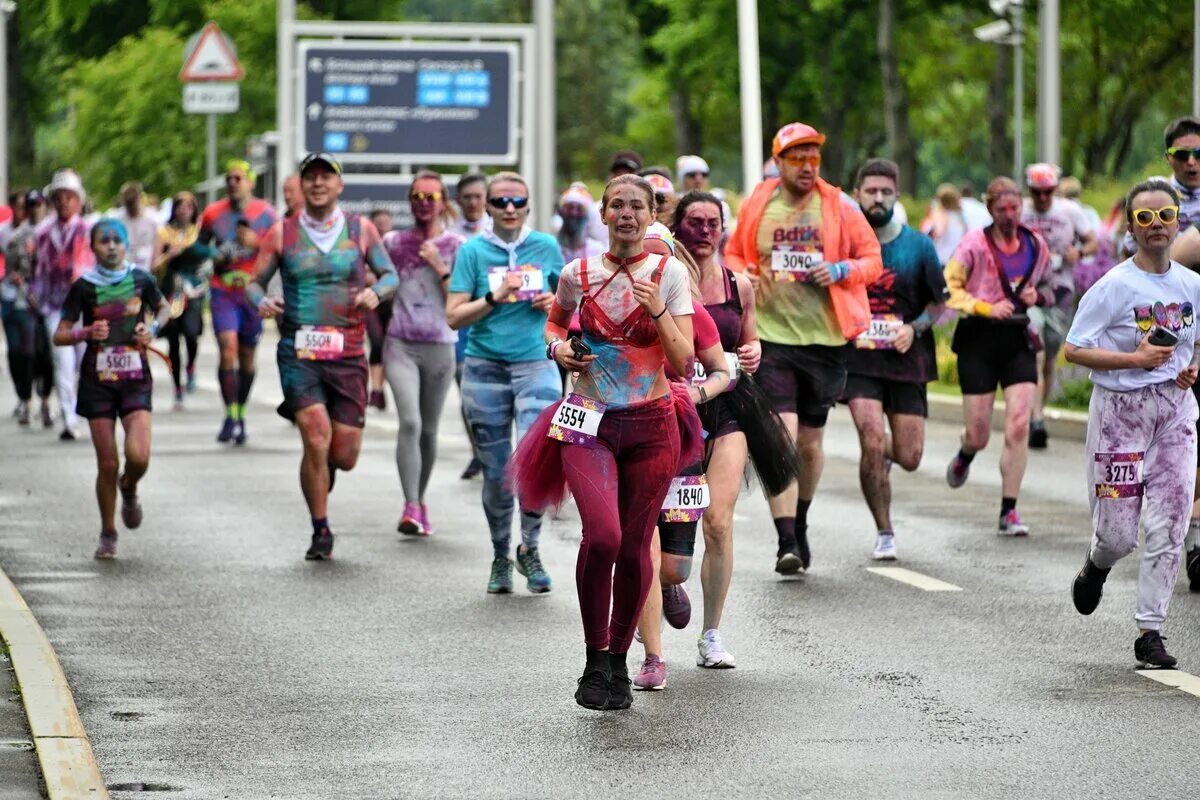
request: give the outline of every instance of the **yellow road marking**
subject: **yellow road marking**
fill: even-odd
[[[870,567],[866,571],[916,587],[925,591],[938,592],[953,592],[962,591],[961,587],[933,578],[911,570],[899,567]]]

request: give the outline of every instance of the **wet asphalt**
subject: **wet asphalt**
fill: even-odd
[[[484,593],[491,553],[479,499],[480,483],[458,480],[469,454],[451,395],[441,429],[441,455],[429,497],[436,535],[424,540],[395,533],[402,502],[392,456],[395,442],[393,411],[371,413],[359,467],[339,478],[330,508],[338,558],[329,564],[304,562],[309,526],[297,481],[299,437],[272,411],[280,396],[270,341],[262,347],[245,448],[221,446],[212,340],[202,342],[201,387],[183,412],[170,411],[169,378],[156,366],[153,464],[142,488],[145,523],[121,536],[119,560],[98,564],[91,557],[99,527],[92,495],[93,458],[88,441],[60,444],[54,435],[0,419],[0,565],[17,584],[56,648],[114,798],[563,798],[604,796],[892,798],[1189,796],[1200,723],[1200,698],[1147,680],[1133,670],[1135,558],[1114,568],[1100,609],[1088,619],[1074,613],[1067,589],[1084,556],[1089,531],[1080,442],[1058,439],[1032,458],[1019,510],[1034,531],[1028,540],[998,539],[997,442],[976,459],[968,485],[952,492],[942,476],[958,439],[956,426],[931,422],[924,463],[916,474],[893,473],[899,566],[957,585],[961,592],[928,592],[867,572],[874,532],[857,484],[857,443],[844,408],[830,419],[827,470],[810,515],[814,568],[803,578],[782,579],[773,572],[774,533],[765,501],[755,489],[744,492],[736,519],[734,576],[722,633],[739,667],[709,672],[694,666],[697,627],[665,631],[668,689],[637,696],[630,712],[587,712],[571,698],[584,656],[573,577],[580,522],[572,507],[546,525],[541,552],[555,583],[552,594],[500,596]],[[1182,668],[1200,673],[1200,599],[1179,584],[1165,633]],[[10,758],[0,746],[0,792],[29,778],[28,759]],[[10,716],[0,711],[0,741],[14,737]],[[699,566],[688,585],[699,615]]]

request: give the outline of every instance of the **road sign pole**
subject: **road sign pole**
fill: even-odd
[[[1014,90],[1013,104],[1014,130],[1013,141],[1014,157],[1013,179],[1019,181],[1023,166],[1024,80],[1023,62],[1024,58],[1024,11],[1022,5],[1013,6],[1012,15],[1013,34]]]
[[[526,131],[525,136],[535,136],[535,181],[536,201],[534,205],[536,227],[541,230],[549,230],[551,214],[556,203],[555,192],[556,153],[555,62],[555,16],[553,0],[534,0],[534,22],[536,30],[536,57],[526,59],[526,64],[536,64],[535,82],[537,95],[538,117],[535,131]]]
[[[1038,115],[1039,129],[1039,161],[1060,164],[1061,114],[1060,25],[1059,0],[1042,0],[1039,7]]]
[[[212,182],[217,174],[217,115],[208,113],[206,125],[206,183],[208,187],[206,194],[206,203],[210,204],[215,201],[217,193],[216,187]]]
[[[296,126],[295,96],[296,90],[296,81],[294,73],[294,46],[295,0],[277,0],[277,119],[276,124],[279,135],[279,140],[276,152],[276,174],[275,201],[278,208],[283,208],[282,188],[285,178],[294,171],[296,163],[295,153],[297,139],[301,133]]]
[[[737,0],[738,18],[740,81],[743,192],[748,193],[760,181],[763,165],[759,38],[757,0]]]

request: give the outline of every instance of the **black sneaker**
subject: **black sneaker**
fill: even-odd
[[[230,417],[226,416],[223,421],[222,426],[217,436],[217,442],[226,443],[230,442],[233,438],[236,426],[236,422]]]
[[[797,551],[802,563],[803,568],[807,571],[811,565],[811,554],[807,537],[807,528],[798,526],[796,532],[797,545],[798,549]]]
[[[787,541],[781,541],[777,553],[775,571],[782,575],[794,575],[799,573],[803,567],[803,562],[796,543],[794,539]]]
[[[595,710],[606,710],[608,706],[610,690],[610,672],[603,667],[596,665],[588,665],[585,669],[582,676],[578,681],[578,686],[575,696],[576,702],[583,707]]]
[[[305,555],[305,560],[332,560],[332,554],[334,542],[334,536],[328,528],[325,528],[320,531],[314,532],[310,547]]]
[[[1159,631],[1150,630],[1145,632],[1135,640],[1134,647],[1135,657],[1140,667],[1152,669],[1174,669],[1178,661],[1166,651],[1164,640]]]
[[[1048,434],[1043,422],[1031,422],[1028,439],[1028,444],[1031,449],[1046,449],[1048,441]]]
[[[624,657],[617,659],[610,656],[610,670],[608,699],[607,710],[624,710],[631,707],[633,700],[632,684]]]
[[[1186,571],[1189,581],[1189,589],[1193,592],[1200,592],[1200,546],[1190,548],[1186,556]]]
[[[235,431],[233,437],[233,443],[240,446],[245,444],[247,440],[245,421],[240,419],[236,424]]]
[[[1103,586],[1111,569],[1102,569],[1091,563],[1090,556],[1085,559],[1085,564],[1076,576],[1072,585],[1072,596],[1075,608],[1081,615],[1090,615],[1098,606],[1102,596]]]
[[[482,472],[483,466],[481,462],[478,458],[472,458],[470,463],[460,476],[460,480],[470,480],[475,478]]]

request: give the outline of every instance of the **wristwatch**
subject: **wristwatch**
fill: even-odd
[[[488,306],[494,307],[498,305],[498,301],[494,297],[494,292],[488,291],[483,298]]]

